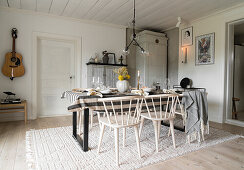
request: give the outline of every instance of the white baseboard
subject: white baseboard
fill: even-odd
[[[6,117],[0,117],[0,122],[6,122],[15,121],[19,121],[23,120],[24,122],[24,116],[20,115],[22,116],[15,116],[17,115],[13,116],[15,115],[12,116],[10,115]],[[68,113],[68,114],[51,115],[38,116],[38,118],[53,117],[68,116],[72,115],[72,113]],[[27,119],[29,120],[33,120],[35,119],[29,118]]]
[[[238,126],[243,127],[244,127],[244,122],[242,121],[235,120],[231,119],[226,119],[225,123]]]
[[[38,116],[38,118],[42,118],[51,117],[56,117],[65,116],[69,116],[73,114],[71,113],[66,113],[68,114],[64,114],[50,115],[46,115]]]

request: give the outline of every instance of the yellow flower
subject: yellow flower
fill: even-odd
[[[127,74],[126,77],[128,79],[130,79],[130,75]]]
[[[118,78],[120,81],[124,80],[124,77],[121,75],[119,75]]]

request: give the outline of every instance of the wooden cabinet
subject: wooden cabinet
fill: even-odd
[[[159,82],[161,87],[161,88],[165,88],[166,75],[167,69],[167,39],[163,33],[158,33],[150,31],[141,31],[137,36],[137,37],[139,44],[150,54],[142,54],[140,49],[141,48],[137,47],[136,54],[136,69],[141,71],[140,72],[141,82],[144,86],[148,86],[151,87],[155,82]]]

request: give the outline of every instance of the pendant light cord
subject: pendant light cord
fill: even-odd
[[[136,38],[135,27],[135,0],[133,0],[133,9],[134,7],[133,12],[133,22],[132,20],[133,26],[133,38]]]
[[[136,40],[135,24],[136,20],[135,21],[136,13],[135,4],[135,0],[133,0],[133,18],[132,22],[133,26],[133,38],[129,44],[125,49],[126,53],[129,49],[129,48],[133,41],[134,41],[136,46],[138,46],[141,50],[142,53],[146,52],[145,51],[139,44]]]

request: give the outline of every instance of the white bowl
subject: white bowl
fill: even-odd
[[[105,89],[107,90],[101,90],[100,92],[103,94],[110,94],[112,91],[109,89]]]
[[[144,92],[150,92],[154,90],[153,88],[144,88],[144,90],[143,88]]]

